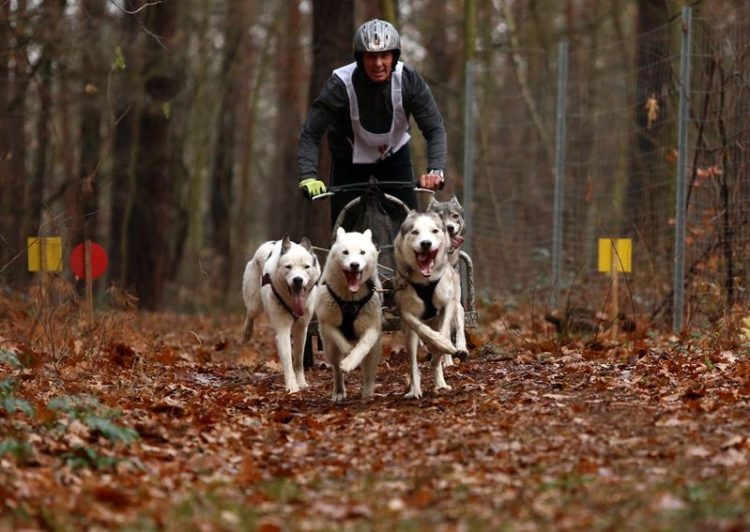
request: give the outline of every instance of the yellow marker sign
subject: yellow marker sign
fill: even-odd
[[[603,272],[612,272],[613,270],[619,272],[632,272],[632,239],[613,239],[605,238],[599,240],[598,267],[598,271]]]
[[[54,272],[61,271],[63,266],[62,253],[62,241],[61,237],[27,237],[28,271],[33,272],[45,271]]]

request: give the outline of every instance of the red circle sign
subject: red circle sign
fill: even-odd
[[[106,252],[103,247],[96,243],[90,242],[90,249],[91,273],[92,280],[100,277],[106,270],[108,263],[108,257]],[[79,279],[85,279],[85,243],[80,243],[72,250],[69,259],[69,264],[75,276]]]

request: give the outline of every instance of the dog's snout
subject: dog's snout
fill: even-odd
[[[297,276],[292,279],[292,281],[295,287],[299,287],[303,286],[304,282],[304,279],[301,277]]]
[[[355,272],[359,270],[360,266],[361,265],[357,262],[351,262],[349,266],[351,271],[353,271]]]
[[[429,240],[422,240],[420,243],[420,247],[424,250],[429,250],[432,246],[432,242]]]
[[[448,224],[447,227],[449,234],[449,235],[453,236],[456,234],[457,230],[456,226],[452,224]]]

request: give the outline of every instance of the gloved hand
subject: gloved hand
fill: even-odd
[[[428,173],[420,175],[419,183],[419,187],[432,190],[443,189],[445,182],[443,172],[442,170],[432,169],[427,172]]]
[[[306,198],[311,199],[317,196],[326,192],[327,190],[324,182],[314,177],[310,177],[302,179],[299,183],[299,187],[302,191]]]

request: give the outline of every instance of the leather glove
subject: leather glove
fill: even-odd
[[[317,196],[326,192],[327,190],[324,182],[314,177],[308,177],[310,178],[305,178],[300,181],[298,186],[302,190],[303,194],[306,198],[311,199]]]

